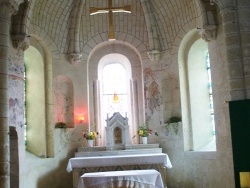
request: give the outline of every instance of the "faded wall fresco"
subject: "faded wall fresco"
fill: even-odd
[[[162,98],[160,92],[160,88],[155,78],[154,72],[153,72],[151,68],[146,68],[144,71],[144,75],[145,77],[144,82],[145,80],[144,91],[145,99],[146,105],[145,103],[146,109],[149,109],[151,114],[153,114],[155,109],[156,109],[161,106],[162,102]]]
[[[24,124],[24,83],[23,76],[24,72],[23,59],[21,55],[22,54],[15,54],[14,52],[10,55],[12,55],[13,61],[9,63],[9,69],[8,67],[9,75],[9,83],[8,87],[9,93],[9,125],[12,126],[18,126],[22,127]]]
[[[73,86],[71,81],[68,77],[64,76],[57,76],[57,77],[54,82],[54,91],[55,111],[55,122],[65,122],[67,125],[67,127],[74,127],[74,112],[73,93]]]

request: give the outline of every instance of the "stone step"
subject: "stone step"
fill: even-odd
[[[144,144],[137,144],[139,145],[135,145],[125,146],[125,149],[116,149],[112,148],[112,149],[104,147],[82,147],[78,148],[78,152],[75,153],[75,157],[81,157],[96,156],[100,156],[125,155],[142,154],[161,153],[162,153],[162,148],[159,148],[159,144],[148,144],[142,145]]]

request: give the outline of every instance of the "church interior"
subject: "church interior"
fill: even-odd
[[[168,156],[168,167],[161,171],[164,187],[173,188],[250,188],[250,154],[249,150],[250,136],[250,10],[250,0],[0,0],[0,158],[0,188],[78,188],[75,175],[81,171],[67,170],[70,160],[87,156],[92,158],[96,155],[110,155],[114,165],[119,153],[140,154],[140,159],[130,159],[131,164],[150,159],[153,154]],[[98,171],[108,171],[108,167],[97,166]],[[146,128],[147,144],[142,136]],[[121,164],[117,164],[116,170],[123,168]],[[159,159],[153,157],[152,164]],[[93,138],[93,146],[88,143]],[[89,131],[93,137],[88,139]],[[89,167],[85,172],[91,172]]]

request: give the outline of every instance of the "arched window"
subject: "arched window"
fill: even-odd
[[[117,111],[128,118],[129,132],[129,136],[131,143],[137,144],[140,141],[135,136],[139,125],[145,121],[145,108],[143,84],[143,76],[141,60],[139,54],[135,48],[129,44],[125,44],[117,41],[103,43],[95,47],[90,54],[88,61],[88,102],[89,111],[88,118],[89,128],[94,129],[101,134],[101,138],[97,138],[95,144],[99,146],[106,145],[106,136],[107,114],[109,117],[113,116],[113,112]],[[119,101],[119,103],[115,103],[114,98]]]
[[[53,148],[53,137],[52,137],[49,125],[48,122],[52,122],[53,120],[50,114],[52,113],[49,101],[50,97],[51,98],[48,92],[49,81],[48,77],[49,74],[47,70],[49,66],[46,63],[43,56],[44,54],[37,50],[37,48],[30,46],[25,52],[24,56],[25,72],[25,93],[24,97],[25,105],[25,109],[24,116],[25,114],[26,134],[25,132],[26,140],[26,150],[42,158],[53,157],[53,150],[50,148]]]
[[[210,61],[209,54],[207,51],[206,59],[206,63],[208,78],[208,85],[209,91],[210,107],[211,116],[212,124],[212,133],[214,137],[213,141],[214,139],[215,141],[215,130],[214,115],[214,111],[213,98],[212,85],[211,72]]]
[[[26,107],[26,67],[24,64],[24,141],[25,147],[26,149],[27,141],[27,125],[26,112],[27,114]]]
[[[112,63],[114,64],[110,64],[106,65],[103,69],[102,76],[102,110],[104,116],[106,116],[108,113],[110,117],[113,113],[118,112],[124,117],[125,117],[128,112],[128,87],[127,89],[128,83],[127,76],[125,68],[119,63]]]
[[[26,91],[25,95],[26,99],[25,98],[26,104],[26,123],[27,145],[27,150],[39,156],[46,156],[46,149],[45,134],[46,136],[45,127],[46,127],[45,122],[45,99],[44,76],[44,64],[43,59],[41,55],[37,49],[31,46],[25,53],[26,81]]]
[[[182,111],[184,135],[184,146],[185,150],[198,151],[216,151],[214,120],[212,89],[212,84],[208,51],[207,43],[201,39],[197,37],[190,38],[189,42],[186,42],[180,49],[185,51],[180,51],[179,55],[181,56],[180,61],[180,83]]]
[[[100,82],[100,104],[101,112],[100,110],[102,130],[106,125],[106,121],[107,117],[111,117],[115,112],[119,112],[124,117],[128,117],[130,126],[132,124],[132,119],[133,119],[131,111],[131,84],[130,86],[131,78],[131,66],[129,61],[124,55],[118,54],[112,53],[114,54],[110,54],[103,56],[99,62],[98,69],[98,79]],[[133,130],[131,126],[131,135]]]

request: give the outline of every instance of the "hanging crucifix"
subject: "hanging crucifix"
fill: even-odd
[[[90,7],[90,15],[92,15],[100,13],[108,13],[109,15],[109,40],[115,40],[114,28],[113,19],[113,12],[120,12],[131,13],[131,7],[130,5],[122,7],[112,7],[112,0],[108,0],[108,7],[104,8],[100,8]]]

